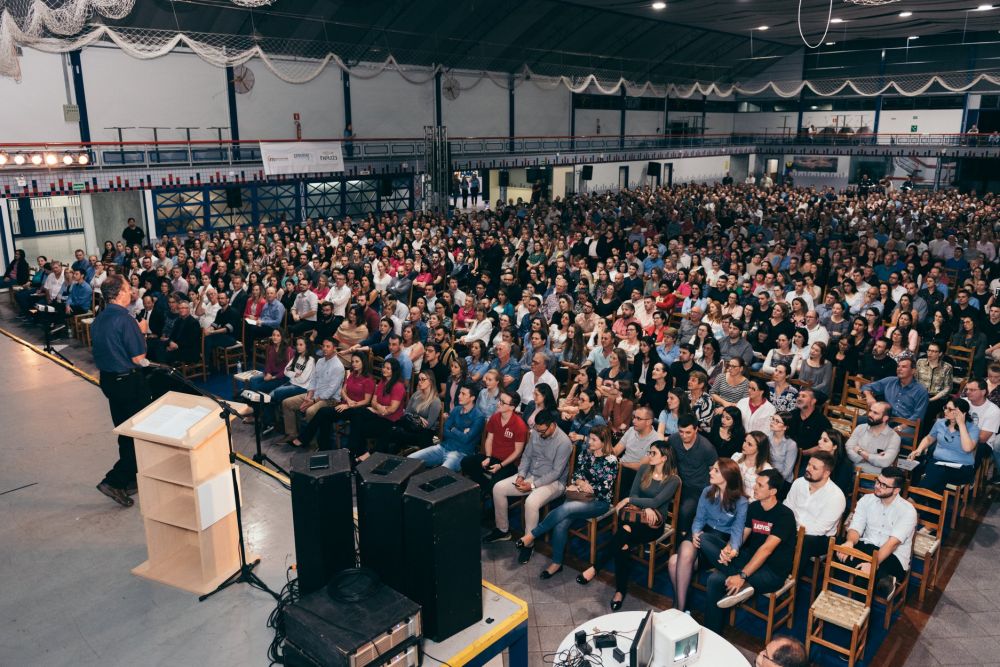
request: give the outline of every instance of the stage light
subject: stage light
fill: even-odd
[[[919,36],[909,36],[906,41],[910,41],[919,39]]]
[[[836,42],[832,41],[828,42],[826,42],[825,46],[832,46],[836,45]]]
[[[24,165],[26,161],[26,157],[23,153],[19,153],[14,156],[14,161],[16,165]]]
[[[89,157],[87,153],[82,153],[78,155],[77,161],[81,165],[85,165],[89,164]]]
[[[662,10],[666,8],[666,3],[664,2],[653,2],[651,7],[655,10]]]
[[[62,158],[63,164],[68,166],[73,164],[74,160],[73,156],[69,153],[65,153]]]
[[[982,4],[977,7],[974,11],[980,11],[978,12],[989,11],[995,8],[992,4]]]
[[[912,16],[912,12],[910,11],[902,11],[904,12],[900,12],[898,16],[901,18],[907,18]]]
[[[33,165],[37,166],[41,165],[43,161],[43,155],[36,153],[31,155],[30,160]]]
[[[3,166],[8,164],[10,160],[9,155],[5,152],[0,152],[0,166]]]
[[[833,24],[839,24],[844,22],[844,19],[840,18],[834,18],[829,21]]]
[[[765,31],[769,29],[769,26],[765,25],[764,25],[757,27],[757,30],[761,31]]]
[[[57,164],[58,160],[57,156],[53,153],[46,153],[44,157],[45,163],[48,166],[53,166]]]

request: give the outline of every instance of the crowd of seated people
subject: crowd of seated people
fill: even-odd
[[[829,538],[879,553],[881,590],[894,587],[908,571],[915,522],[902,493],[910,486],[964,498],[966,487],[996,481],[1000,451],[1000,272],[994,198],[925,191],[839,192],[828,189],[730,183],[633,190],[530,203],[512,202],[452,217],[415,212],[274,224],[160,239],[146,247],[119,243],[92,263],[81,255],[70,269],[41,257],[33,278],[20,255],[4,279],[24,285],[15,300],[26,313],[36,301],[59,302],[71,313],[84,304],[88,271],[125,273],[135,288],[133,313],[150,324],[150,354],[169,362],[188,360],[199,328],[208,350],[242,343],[248,366],[262,340],[263,373],[252,382],[278,400],[263,418],[293,446],[345,446],[361,461],[373,450],[402,453],[464,473],[480,484],[495,523],[485,542],[511,540],[510,499],[524,498],[516,558],[526,564],[539,538],[551,532],[555,556],[542,577],[558,575],[570,525],[612,511],[622,513],[612,545],[577,580],[586,585],[608,561],[628,573],[622,553],[662,533],[673,496],[678,493],[677,545],[669,566],[678,608],[686,608],[688,586],[700,567],[711,567],[706,620],[721,629],[723,607],[778,588],[790,571],[797,527],[805,528],[804,554],[820,557]],[[621,607],[628,576],[619,579],[611,606]],[[875,477],[861,498],[857,492],[859,472]]]

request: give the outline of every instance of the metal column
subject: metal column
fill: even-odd
[[[452,171],[447,132],[447,128],[440,126],[424,126],[424,163],[428,179],[424,195],[425,204],[428,209],[443,212],[448,210]]]

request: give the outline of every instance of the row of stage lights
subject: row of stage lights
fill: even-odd
[[[28,165],[38,167],[42,166],[53,167],[61,164],[65,166],[79,165],[84,166],[90,163],[90,155],[86,152],[76,153],[65,152],[61,156],[52,152],[32,152],[28,153],[20,152],[11,155],[4,151],[0,151],[0,167],[12,164],[18,166]]]

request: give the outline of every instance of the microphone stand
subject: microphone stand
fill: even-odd
[[[229,453],[232,485],[235,502],[239,544],[240,568],[213,591],[198,597],[199,601],[203,601],[235,583],[244,583],[268,593],[276,600],[280,600],[280,596],[262,581],[253,570],[260,562],[259,557],[252,562],[247,562],[241,504],[235,465],[237,460],[232,435],[231,418],[240,416],[238,412],[225,401],[197,386],[172,367],[160,364],[150,364],[149,368],[168,375],[198,394],[215,402],[221,410],[220,417],[225,421]]]
[[[249,401],[254,413],[254,430],[256,449],[256,453],[252,456],[252,460],[257,463],[262,465],[266,463],[271,465],[274,469],[288,477],[289,473],[265,453],[262,450],[262,434],[261,430],[262,402],[259,400]]]

